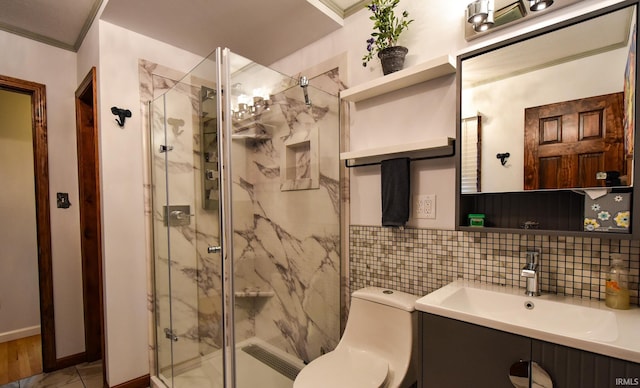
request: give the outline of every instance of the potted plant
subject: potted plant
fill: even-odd
[[[383,74],[388,74],[402,69],[408,49],[402,46],[397,46],[397,42],[402,32],[406,29],[413,20],[407,20],[409,14],[406,10],[402,12],[401,17],[396,16],[394,10],[401,0],[373,0],[370,4],[366,6],[373,14],[370,19],[374,21],[374,30],[371,34],[371,38],[367,39],[367,52],[363,57],[363,66],[366,67],[368,62],[377,54],[381,61],[383,69]]]

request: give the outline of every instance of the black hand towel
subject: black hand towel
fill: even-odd
[[[410,181],[410,158],[396,158],[398,159],[382,160],[381,165],[382,213],[382,226],[397,227],[403,227],[409,219]]]

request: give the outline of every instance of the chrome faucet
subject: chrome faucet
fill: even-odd
[[[540,278],[539,274],[540,268],[539,258],[540,252],[537,248],[536,250],[530,250],[526,251],[527,262],[522,269],[521,276],[526,279],[526,287],[525,294],[528,296],[536,296],[540,295]]]

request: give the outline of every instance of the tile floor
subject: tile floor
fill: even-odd
[[[0,388],[102,388],[102,360],[94,362],[81,364],[56,371],[37,375],[4,385],[0,386]]]

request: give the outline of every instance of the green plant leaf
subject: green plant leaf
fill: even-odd
[[[373,28],[374,30],[371,35],[374,39],[374,43],[367,42],[367,47],[371,46],[371,50],[363,58],[363,67],[370,60],[380,51],[388,47],[395,46],[401,34],[409,25],[414,19],[407,20],[409,14],[405,9],[398,18],[395,14],[395,7],[399,4],[400,0],[373,0],[368,4],[364,6],[374,14],[368,18],[374,22]]]

